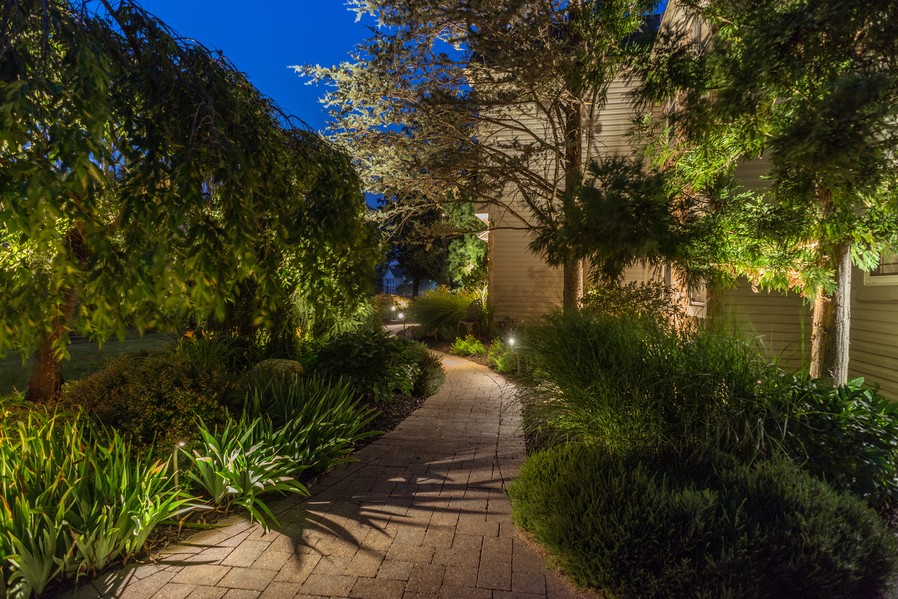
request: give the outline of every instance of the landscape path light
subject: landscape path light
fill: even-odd
[[[186,444],[184,440],[180,440],[174,445],[173,458],[174,482],[175,489],[179,489],[179,475],[178,456],[179,452]]]
[[[520,373],[520,354],[515,348],[516,342],[516,338],[513,336],[509,336],[506,342],[509,347],[510,347],[516,358],[516,372]]]

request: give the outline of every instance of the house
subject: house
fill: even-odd
[[[397,294],[402,286],[407,284],[406,276],[404,270],[394,263],[387,265],[384,269],[380,279],[380,290],[382,293]]]
[[[405,270],[395,263],[391,263],[384,266],[379,281],[379,291],[383,293],[403,295],[409,296],[413,295],[413,282],[411,277],[407,274]],[[436,282],[427,278],[423,278],[419,283],[419,293],[436,289],[438,286]]]
[[[489,293],[495,322],[514,323],[539,316],[561,305],[563,286],[561,269],[551,267],[529,249],[530,234],[521,224],[521,214],[526,221],[526,206],[510,195],[505,199],[510,209],[498,204],[489,206]],[[702,291],[688,297],[689,312],[710,316],[757,340],[758,344],[785,366],[798,369],[806,367],[810,360],[811,307],[798,295],[758,291],[743,279],[734,288]],[[867,382],[879,384],[885,396],[898,400],[898,256],[885,256],[877,272],[863,273],[855,268],[851,292],[851,328],[849,377],[865,377]],[[635,149],[628,136],[633,110],[628,98],[629,85],[624,78],[611,84],[605,106],[595,112],[590,134],[598,151],[608,154],[627,154]],[[742,164],[736,174],[747,187],[757,188],[766,186],[764,164],[760,160]],[[671,279],[670,270],[633,266],[625,273],[624,282]],[[678,1],[670,0],[663,16],[663,24],[683,17]],[[702,37],[702,23],[690,23],[693,36]],[[514,138],[514,132],[493,132],[493,138]]]

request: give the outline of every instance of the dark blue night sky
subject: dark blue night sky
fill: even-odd
[[[304,80],[288,67],[295,64],[315,64],[330,65],[348,59],[350,51],[369,34],[365,24],[355,22],[355,13],[349,11],[341,0],[263,0],[257,3],[232,0],[144,0],[143,7],[164,21],[182,36],[195,39],[208,47],[222,51],[239,69],[247,73],[253,84],[265,94],[271,97],[286,111],[303,119],[314,129],[322,129],[327,118],[317,99],[325,93],[322,88],[306,85]]]
[[[323,129],[327,117],[318,100],[324,93],[325,89],[309,85],[288,66],[299,64],[333,65],[348,59],[351,50],[369,35],[366,23],[355,23],[355,13],[348,10],[342,0],[262,0],[256,3],[233,0],[144,0],[143,7],[163,20],[182,36],[195,39],[207,46],[222,51],[240,70],[244,71],[255,86],[273,99],[287,112],[299,117],[316,130]],[[668,0],[661,0],[661,9]]]

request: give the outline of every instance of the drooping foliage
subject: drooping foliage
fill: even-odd
[[[314,302],[331,301],[356,288],[371,266],[362,256],[375,237],[362,221],[364,208],[358,183],[344,156],[307,130],[285,129],[278,109],[219,54],[178,36],[130,0],[12,0],[0,12],[0,291],[5,299],[0,308],[0,349],[40,350],[35,378],[29,388],[37,399],[59,392],[58,360],[73,328],[101,339],[131,326],[144,328],[185,321],[188,314],[224,318],[239,289],[251,280],[254,303],[250,319],[257,324],[272,321],[296,292]]]

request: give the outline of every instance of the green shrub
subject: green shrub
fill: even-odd
[[[518,350],[512,345],[496,337],[491,344],[487,353],[488,364],[498,372],[506,374],[516,370],[519,360]]]
[[[416,376],[412,391],[413,395],[421,397],[428,397],[436,393],[445,381],[445,372],[441,360],[422,343],[410,341],[407,346],[407,350],[416,367]]]
[[[779,431],[780,419],[775,382],[780,372],[764,361],[759,353],[746,344],[700,327],[682,334],[651,319],[619,319],[600,314],[556,314],[527,329],[522,349],[538,383],[534,390],[532,415],[537,424],[546,422],[564,438],[585,438],[613,449],[652,447],[662,452],[704,453],[722,450],[752,459],[757,451],[767,452]]]
[[[266,384],[254,388],[247,397],[245,413],[248,418],[263,418],[270,421],[283,439],[279,442],[292,461],[315,473],[324,472],[334,467],[350,454],[355,443],[372,434],[364,431],[378,413],[376,409],[362,405],[347,382],[341,379],[334,381],[326,380],[320,376],[313,375],[297,379],[272,379]]]
[[[442,289],[438,289],[425,293],[413,301],[409,308],[409,314],[410,320],[418,324],[423,335],[433,335],[444,340],[454,339],[457,335],[459,324],[466,317],[468,308],[473,300],[470,295],[453,293]]]
[[[307,372],[317,372],[334,380],[342,377],[360,394],[375,401],[387,401],[392,399],[395,393],[411,395],[418,374],[414,360],[408,350],[408,341],[392,336],[379,329],[362,329],[334,336],[314,346],[303,361]]]
[[[139,447],[154,445],[164,453],[180,440],[198,437],[195,420],[198,416],[211,425],[224,423],[229,408],[235,405],[235,377],[223,367],[216,367],[217,360],[201,358],[194,354],[182,353],[185,346],[198,350],[210,347],[205,343],[188,342],[177,351],[125,356],[111,361],[100,371],[69,385],[64,389],[62,402],[64,406],[84,408],[105,425],[115,428],[125,438]]]
[[[207,332],[205,336],[182,337],[175,346],[175,352],[185,358],[194,371],[223,370],[233,373],[240,373],[259,360],[260,352],[258,348],[252,341],[239,337]]]
[[[141,551],[147,539],[156,527],[188,509],[189,498],[178,492],[171,483],[166,463],[134,459],[128,445],[119,434],[100,429],[79,414],[45,415],[36,409],[20,418],[0,423],[0,585],[6,596],[28,598],[32,593],[40,595],[53,579],[73,578],[96,573],[115,562],[132,558]]]
[[[547,548],[551,556],[578,583],[617,597],[872,597],[882,590],[895,565],[896,540],[875,513],[857,499],[837,492],[790,464],[765,462],[751,468],[721,459],[715,463],[619,457],[596,447],[564,445],[530,456],[510,489],[515,521]]]
[[[450,351],[455,354],[463,356],[470,356],[483,355],[487,353],[486,349],[483,345],[481,341],[472,335],[467,335],[463,338],[457,337],[453,343]]]
[[[884,399],[876,389],[863,386],[863,379],[854,379],[845,386],[836,388],[822,381],[811,379],[805,375],[784,375],[779,383],[791,393],[784,448],[789,455],[811,473],[838,489],[845,490],[865,499],[876,508],[885,509],[895,506],[898,499],[898,406]]]

